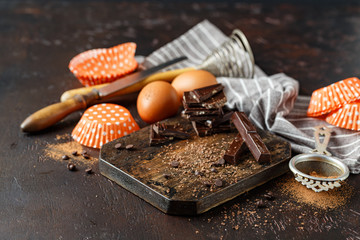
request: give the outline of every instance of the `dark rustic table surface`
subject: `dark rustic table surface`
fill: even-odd
[[[290,178],[290,174],[278,178],[206,213],[195,217],[183,217],[166,215],[152,206],[101,175],[96,161],[91,161],[86,165],[79,165],[79,170],[75,172],[68,171],[66,161],[46,155],[46,150],[67,138],[79,119],[81,113],[74,113],[55,126],[36,134],[23,134],[18,127],[28,115],[49,104],[57,102],[64,91],[81,86],[68,69],[69,60],[80,52],[94,48],[109,47],[125,42],[132,41],[138,43],[137,54],[146,56],[159,47],[177,37],[202,20],[207,19],[220,28],[226,35],[236,28],[242,29],[251,44],[258,65],[268,74],[283,72],[300,81],[300,94],[309,95],[316,89],[348,77],[360,75],[360,4],[354,1],[324,1],[313,4],[308,1],[273,2],[269,1],[240,3],[215,1],[194,3],[187,1],[137,2],[123,1],[31,1],[0,1],[0,185],[0,239],[308,239],[360,239],[360,175],[351,175],[348,180],[348,187],[352,188],[352,194],[344,206],[328,210],[303,203],[281,191],[281,184]],[[135,105],[136,93],[119,103],[131,111],[141,126],[146,125],[138,118]],[[275,197],[274,201],[266,201],[267,208],[259,209],[254,204],[268,191],[272,191]],[[96,160],[99,151],[83,147]],[[90,166],[94,173],[89,175],[83,170]]]

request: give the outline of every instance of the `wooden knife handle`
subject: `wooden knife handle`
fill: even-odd
[[[22,132],[34,132],[42,130],[51,126],[58,122],[62,119],[68,115],[73,112],[81,109],[85,109],[91,102],[99,98],[99,94],[96,89],[84,95],[76,95],[63,102],[53,104],[44,108],[39,110],[28,117],[22,122],[21,127]]]
[[[165,81],[170,82],[177,76],[182,73],[190,70],[194,70],[194,68],[185,68],[183,69],[178,69],[170,71],[164,72],[156,73],[146,78],[142,81],[121,90],[115,94],[118,96],[126,94],[133,93],[139,91],[146,85],[151,82],[156,81]],[[60,99],[61,102],[65,101],[73,97],[74,95],[79,94],[86,94],[94,89],[98,89],[107,85],[108,84],[102,84],[100,85],[99,85],[88,87],[79,88],[66,91],[63,93]],[[106,101],[106,97],[104,100]]]

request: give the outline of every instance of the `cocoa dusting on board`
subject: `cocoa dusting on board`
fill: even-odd
[[[44,151],[44,155],[41,159],[45,160],[49,159],[63,162],[70,161],[79,165],[92,165],[99,159],[89,156],[86,151],[84,152],[82,145],[73,140],[69,134],[65,134],[63,135],[57,135],[55,139],[58,142],[50,144],[46,144]]]
[[[182,176],[178,188],[184,188],[189,184],[197,181],[201,183],[196,189],[193,189],[193,195],[195,198],[201,190],[208,188],[212,191],[225,187],[237,182],[245,176],[249,175],[255,170],[262,167],[258,164],[254,164],[254,160],[247,160],[243,163],[248,167],[241,167],[240,169],[238,165],[227,165],[222,157],[233,138],[225,135],[220,142],[216,142],[212,141],[213,135],[200,138],[195,142],[190,140],[185,140],[182,144],[174,145],[170,144],[161,147],[169,151],[165,151],[160,155],[163,163],[169,166],[168,170],[171,175]],[[176,161],[176,166],[173,165]],[[219,179],[221,179],[221,185],[219,180]]]

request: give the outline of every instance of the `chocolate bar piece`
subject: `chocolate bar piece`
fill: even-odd
[[[196,121],[192,121],[192,125],[194,129],[198,136],[202,137],[211,135],[216,133],[231,132],[232,128],[230,122],[220,125],[215,128],[210,128],[205,125],[201,123]]]
[[[202,106],[208,109],[216,108],[220,108],[224,106],[227,100],[225,96],[224,92],[221,92],[219,93],[207,100],[201,103]]]
[[[245,114],[246,113],[240,112],[235,112],[232,116],[232,120],[235,126],[251,152],[255,159],[260,163],[266,163],[270,162],[271,158],[270,152],[269,151],[266,146],[263,142],[260,137],[257,133],[255,128]]]
[[[225,153],[223,157],[226,162],[230,164],[234,165],[239,163],[239,158],[242,152],[243,153],[247,148],[245,142],[242,138],[240,134],[238,134],[234,139],[233,141]]]
[[[191,121],[204,121],[206,120],[215,118],[219,116],[220,115],[213,115],[215,114],[207,115],[194,115],[196,116],[185,114],[185,111],[182,111],[181,114],[182,117]]]
[[[184,92],[183,98],[183,102],[182,100],[185,109],[193,107],[197,108],[201,108],[202,107],[201,103],[198,103],[195,99],[191,97],[190,92]]]
[[[221,117],[217,118],[216,118],[209,120],[205,121],[205,125],[211,128],[215,127],[226,122],[230,120],[232,115],[235,112],[231,111],[226,113]]]
[[[197,89],[190,91],[190,96],[195,99],[199,103],[204,101],[212,97],[216,94],[223,90],[225,88],[220,84],[216,84],[214,85],[213,85]]]
[[[190,108],[199,108],[204,107],[207,109],[209,109],[220,108],[224,106],[227,100],[225,94],[222,92],[217,93],[217,94],[210,98],[200,103],[195,100],[190,94],[190,92],[184,92],[183,99],[183,105],[185,109]]]
[[[183,139],[187,139],[191,136],[189,134],[182,131],[180,129],[173,125],[167,125],[163,123],[159,123],[159,122],[152,125],[153,130],[159,135],[161,136],[168,137]]]
[[[188,108],[183,111],[184,113],[184,114],[192,116],[209,115],[222,115],[222,110],[220,109],[214,109],[196,108]]]

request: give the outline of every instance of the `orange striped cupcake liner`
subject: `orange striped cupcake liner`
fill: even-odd
[[[360,115],[359,117],[360,109],[360,101],[359,101],[348,104],[345,104],[342,108],[338,109],[331,113],[326,117],[326,122],[339,127],[347,129],[360,131]]]
[[[335,83],[323,88],[314,91],[311,97],[310,103],[308,108],[307,115],[311,117],[317,117],[331,112],[340,108],[346,104],[356,101],[360,99],[360,81],[357,77],[353,77]]]
[[[111,141],[116,139],[127,135],[135,131],[139,130],[139,127],[127,109],[119,105],[113,104],[105,103],[92,106],[85,111],[81,119],[72,132],[72,136],[74,140],[85,146],[99,149],[104,144]]]
[[[84,86],[91,86],[111,82],[133,71],[137,68],[138,64],[134,58],[136,47],[135,43],[130,42],[122,44],[109,48],[95,49],[89,50],[79,54],[72,59],[69,64],[69,69]]]

